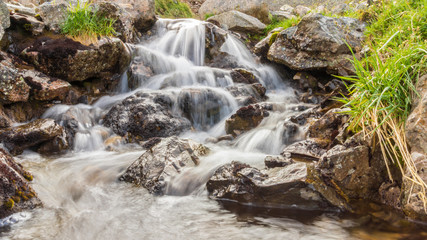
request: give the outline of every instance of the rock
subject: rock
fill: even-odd
[[[6,128],[11,126],[13,123],[13,122],[7,115],[4,111],[4,109],[2,105],[0,103],[0,129],[2,128]]]
[[[286,147],[285,148],[282,153],[282,156],[286,158],[287,159],[291,159],[298,162],[306,162],[308,163],[315,162],[319,161],[322,155],[326,153],[326,149],[325,151],[319,144],[312,140],[306,140],[298,142],[297,142]]]
[[[18,13],[12,13],[10,17],[11,21],[11,23],[15,26],[21,26],[21,27],[35,36],[39,35],[43,33],[45,27],[44,23],[36,19],[35,17]]]
[[[222,13],[209,18],[208,20],[213,20],[219,22],[219,23],[227,26],[229,30],[238,32],[249,33],[262,33],[267,26],[256,18],[238,11],[230,11],[228,12]]]
[[[36,11],[39,15],[48,29],[54,32],[60,32],[60,26],[65,22],[67,15],[67,8],[69,5],[65,2],[57,2],[53,1],[55,2],[46,2],[42,4],[36,8]]]
[[[264,86],[258,83],[257,83],[249,85],[247,84],[234,84],[236,85],[226,87],[226,90],[230,92],[235,98],[237,101],[239,105],[243,105],[244,106],[255,103],[265,100],[266,96],[265,97],[266,90]]]
[[[180,139],[177,137],[172,137],[161,140],[163,141],[157,143],[148,150],[137,160],[129,166],[124,174],[120,178],[121,181],[129,182],[147,189],[151,193],[159,195],[168,194],[168,184],[172,181],[174,177],[181,173],[184,169],[198,166],[200,162],[200,157],[207,155],[209,153],[209,149],[202,145],[191,140],[184,139]]]
[[[112,108],[107,114],[104,119],[104,125],[111,128],[117,135],[124,136],[129,133],[136,141],[147,140],[153,137],[167,137],[178,134],[186,130],[190,129],[191,125],[190,121],[173,113],[172,110],[173,103],[172,96],[170,96],[166,93],[158,92],[154,92],[148,93],[141,91],[129,97],[112,107]]]
[[[60,100],[64,99],[67,95],[71,87],[71,84],[65,81],[55,78],[49,77],[42,73],[36,71],[28,70],[23,73],[24,80],[31,88],[31,95],[34,99],[44,101],[56,99],[60,99]]]
[[[245,69],[239,68],[235,69],[233,69],[230,73],[234,83],[238,83],[251,84],[260,83],[259,79],[250,71]]]
[[[294,70],[301,71],[309,71],[316,70],[325,71],[330,74],[345,75],[353,74],[354,70],[350,61],[353,57],[348,46],[352,48],[357,57],[361,50],[365,25],[356,19],[348,18],[336,18],[326,17],[319,13],[306,15],[297,26],[286,29],[278,35],[276,40],[269,49],[268,56],[269,60],[285,65]]]
[[[281,21],[293,18],[296,18],[296,16],[291,14],[291,13],[283,11],[271,11],[270,13],[274,20],[275,18],[277,21]]]
[[[278,34],[284,30],[284,28],[280,27],[274,29],[268,33],[267,37],[266,37],[256,44],[253,50],[256,55],[263,58],[267,58],[268,52],[270,47],[274,42],[276,39],[278,35]]]
[[[92,78],[101,78],[99,77],[110,78],[115,74],[121,74],[130,62],[130,54],[123,42],[116,38],[103,38],[96,43],[96,45],[86,46],[67,38],[54,39],[46,38],[40,38],[35,41],[31,47],[25,49],[20,55],[27,61],[32,64],[40,71],[50,76],[59,78],[70,82],[77,81],[83,81]]]
[[[124,8],[124,10],[128,12],[132,18],[132,24],[135,29],[140,32],[145,32],[153,26],[157,19],[155,13],[155,0],[116,0],[115,3]]]
[[[25,102],[28,100],[30,92],[30,87],[26,83],[23,78],[20,74],[18,70],[8,61],[0,57],[0,103],[7,104],[18,102]]]
[[[298,72],[294,75],[293,80],[297,81],[300,89],[305,90],[312,89],[316,89],[318,85],[318,80],[312,75],[306,72]]]
[[[6,4],[1,0],[0,1],[0,42],[3,37],[4,33],[4,32],[10,25],[10,14]]]
[[[340,132],[343,127],[349,120],[349,116],[342,113],[346,111],[345,109],[336,109],[338,108],[330,110],[323,116],[318,120],[313,122],[309,127],[308,132],[308,137],[313,138],[319,139],[322,144],[326,145],[330,145],[334,140]]]
[[[283,11],[289,13],[293,13],[294,9],[293,7],[287,4],[284,5],[280,7],[280,11]]]
[[[2,149],[0,149],[0,219],[4,218],[14,213],[33,209],[42,205],[40,200],[30,185],[29,182],[33,180],[33,176],[29,172],[25,171],[21,165],[15,162],[11,156]]]
[[[342,3],[343,4],[336,5],[336,6],[332,8],[331,12],[334,14],[339,15],[343,14],[349,11],[350,10],[350,6],[348,4]]]
[[[328,206],[323,200],[315,191],[311,190],[305,181],[307,169],[305,163],[292,163],[284,167],[279,167],[261,171],[246,164],[234,161],[221,167],[220,167],[207,182],[207,190],[212,198],[220,200],[232,200],[241,203],[248,203],[258,205],[265,207],[298,207],[306,209],[317,209]]]
[[[419,95],[412,100],[412,104],[413,108],[411,113],[407,119],[405,131],[407,141],[410,147],[411,152],[411,156],[414,162],[417,172],[424,183],[427,183],[427,75],[424,75],[418,80],[417,89],[416,89]],[[407,177],[411,177],[409,170],[406,170],[406,175],[403,179],[402,191],[403,195],[402,202],[402,206],[405,213],[412,218],[427,221],[427,215],[424,204],[419,195],[424,193],[419,185],[415,184],[409,179]]]
[[[62,127],[56,123],[53,119],[39,119],[34,121],[27,124],[22,125],[15,127],[5,129],[0,132],[0,138],[6,147],[12,154],[17,155],[21,154],[24,150],[28,148],[37,146],[45,142],[52,140],[57,137],[60,137],[64,135],[64,131]]]
[[[310,8],[300,5],[299,5],[295,7],[293,11],[294,14],[299,16],[302,17],[308,14],[311,10]]]
[[[147,66],[144,61],[141,57],[135,57],[132,61],[129,67],[128,72],[130,76],[128,80],[128,86],[130,89],[134,89],[140,86],[150,78],[155,75],[155,74],[152,67],[151,66]]]
[[[264,1],[258,0],[228,0],[224,1],[210,0],[206,0],[202,5],[199,10],[199,14],[203,17],[208,14],[212,14],[216,15],[224,13],[230,11],[236,10],[241,12],[252,16],[258,19],[264,23],[270,23],[269,16],[269,12],[268,5]]]
[[[395,209],[401,209],[401,190],[397,183],[395,182],[392,183],[388,182],[384,182],[380,187],[379,191],[380,197],[380,201],[381,203],[389,206],[394,208]]]
[[[261,106],[256,104],[257,105],[251,105],[241,108],[225,122],[225,129],[227,134],[231,134],[234,136],[240,135],[240,134],[256,128],[267,115],[267,111]]]
[[[264,162],[267,168],[285,167],[291,164],[295,163],[292,159],[281,156],[267,156],[264,160]]]

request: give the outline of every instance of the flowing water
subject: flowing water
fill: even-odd
[[[170,20],[164,19],[157,22],[156,36],[146,42],[132,47],[136,60],[150,66],[153,72],[152,76],[136,77],[137,84],[130,87],[128,74],[123,74],[118,94],[101,98],[94,105],[54,106],[43,115],[47,118],[53,118],[63,124],[64,114],[71,111],[78,121],[78,129],[73,150],[61,157],[47,158],[28,151],[16,159],[35,175],[33,185],[45,207],[28,212],[19,213],[0,221],[0,237],[7,239],[403,239],[421,234],[420,227],[411,223],[404,234],[394,232],[402,225],[395,226],[382,218],[369,215],[348,215],[333,211],[307,211],[299,208],[275,209],[241,205],[231,202],[218,202],[208,198],[204,185],[215,170],[220,166],[235,160],[260,168],[264,167],[264,157],[279,154],[287,142],[283,121],[309,106],[298,103],[292,89],[286,86],[278,73],[271,67],[259,64],[242,43],[230,34],[220,50],[235,57],[243,68],[252,70],[267,88],[268,102],[273,110],[260,126],[229,143],[210,143],[212,138],[224,135],[225,120],[239,108],[239,103],[226,88],[234,86],[229,71],[205,66],[205,36],[209,34],[202,22],[194,20]],[[185,170],[168,184],[166,196],[158,197],[151,195],[147,190],[116,180],[144,151],[136,145],[122,145],[114,151],[105,150],[104,141],[114,133],[102,125],[102,116],[114,105],[137,91],[160,92],[170,95],[174,102],[174,114],[182,114],[178,105],[182,98],[189,98],[192,106],[190,116],[194,129],[181,135],[185,137],[207,144],[213,153],[202,159],[198,167]],[[302,128],[294,141],[305,138]],[[209,110],[220,108],[214,115]]]

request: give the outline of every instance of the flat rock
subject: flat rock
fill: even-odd
[[[238,11],[233,11],[222,13],[209,18],[208,21],[213,20],[218,22],[222,25],[226,25],[228,28],[228,30],[239,32],[250,33],[261,33],[267,26],[256,18]]]
[[[210,0],[206,0],[202,5],[199,10],[199,14],[203,17],[208,14],[214,14],[216,15],[235,10],[252,16],[260,20],[261,22],[266,23],[270,22],[269,17],[269,12],[268,5],[264,1],[258,0],[228,0],[224,1]]]

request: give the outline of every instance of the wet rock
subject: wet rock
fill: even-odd
[[[120,103],[112,107],[112,108],[107,114],[104,119],[104,125],[111,128],[117,134],[124,137],[127,133],[131,135],[131,137],[138,141],[143,140],[147,140],[153,137],[167,137],[178,134],[186,130],[190,129],[191,125],[190,121],[173,113],[173,99],[167,93],[155,92],[148,93],[141,91],[127,98]]]
[[[146,188],[151,193],[159,195],[168,194],[168,183],[176,176],[181,173],[184,169],[198,166],[200,162],[200,157],[207,155],[209,153],[209,149],[202,145],[191,140],[183,139],[176,137],[169,137],[157,143],[148,150],[137,160],[132,164],[120,178],[120,180],[131,183]]]
[[[12,154],[17,155],[21,154],[24,150],[28,148],[37,146],[45,142],[52,140],[56,137],[64,136],[64,131],[62,127],[56,123],[53,119],[39,119],[34,121],[27,124],[22,125],[15,127],[5,129],[0,132],[0,138],[6,147]]]
[[[71,84],[65,81],[56,78],[52,78],[45,75],[39,72],[31,70],[23,72],[24,81],[31,87],[31,95],[34,99],[43,101],[57,99],[63,100],[66,97],[71,87]]]
[[[325,90],[328,92],[335,92],[343,94],[347,93],[347,88],[343,81],[336,79],[334,79],[330,81],[325,85]]]
[[[239,69],[233,69],[230,74],[232,78],[234,83],[239,83],[250,84],[259,83],[259,79],[250,71],[245,69],[237,68]]]
[[[28,100],[30,92],[30,88],[24,80],[24,79],[20,74],[18,70],[8,61],[0,58],[0,103],[7,104],[18,102],[25,102]]]
[[[248,33],[246,32],[253,33],[261,33],[267,26],[256,18],[238,11],[230,11],[226,12],[214,16],[209,18],[208,20],[213,20],[218,22],[222,25],[227,26],[228,30],[239,32]]]
[[[153,70],[151,66],[146,65],[144,60],[141,58],[135,57],[129,67],[128,72],[130,77],[128,81],[128,86],[130,89],[134,89],[140,86],[150,78],[155,75]]]
[[[226,120],[225,125],[225,129],[227,134],[231,134],[234,136],[236,136],[253,129],[257,127],[261,122],[268,114],[266,110],[262,106],[258,105],[248,105],[250,106],[243,107],[237,110],[236,114],[233,114],[230,118]]]
[[[86,46],[67,38],[51,39],[46,37],[37,39],[32,45],[24,50],[21,55],[26,61],[34,65],[40,71],[50,76],[59,78],[70,82],[77,81],[83,81],[92,78],[111,78],[112,75],[122,73],[130,62],[130,54],[123,42],[116,38],[103,38],[96,43],[96,45]]]
[[[298,142],[297,142],[288,146],[283,150],[282,154],[285,158],[300,162],[305,162],[309,163],[319,161],[322,155],[326,153],[326,150],[325,150],[316,142],[312,140],[306,140]]]
[[[2,128],[6,128],[11,126],[13,122],[6,114],[4,111],[4,109],[2,105],[0,105],[0,129]]]
[[[328,145],[333,142],[349,119],[349,115],[342,113],[346,111],[345,109],[338,109],[336,108],[329,111],[323,116],[318,120],[313,122],[308,129],[308,137],[315,138],[324,145]]]
[[[208,14],[212,14],[216,15],[224,13],[229,11],[236,10],[241,12],[252,16],[258,19],[264,23],[270,23],[268,4],[264,3],[264,1],[258,0],[230,0],[224,1],[210,0],[206,0],[199,9],[199,13],[202,17]]]
[[[386,182],[381,185],[379,190],[380,198],[381,203],[392,207],[395,209],[401,209],[401,190],[397,183],[395,182]]]
[[[4,218],[14,213],[27,210],[33,209],[42,205],[40,200],[29,184],[29,182],[33,180],[33,176],[29,172],[25,171],[21,165],[15,162],[11,156],[2,149],[0,149],[0,218]]]
[[[39,35],[43,33],[45,27],[44,23],[36,19],[35,17],[18,13],[12,13],[10,17],[11,21],[11,23],[15,26],[21,26],[21,27],[35,36]]]
[[[287,119],[283,125],[284,128],[282,136],[283,136],[282,140],[285,145],[288,145],[293,143],[300,139],[302,136],[301,132],[300,131],[300,127],[298,124],[294,123]]]
[[[302,17],[308,14],[311,10],[311,9],[307,7],[302,5],[300,5],[296,6],[293,10],[293,12],[294,14],[299,16]]]
[[[283,156],[267,156],[264,160],[264,162],[267,168],[285,167],[291,164],[292,164],[296,163],[291,159]]]
[[[6,4],[1,0],[0,1],[0,40],[3,38],[4,32],[10,25],[10,14]]]
[[[226,90],[230,92],[236,99],[239,105],[243,105],[244,106],[251,104],[257,103],[264,100],[266,97],[265,95],[266,91],[265,87],[261,84],[258,83],[249,85],[245,84],[238,84],[231,86],[226,87]]]
[[[61,2],[56,1],[52,2],[46,2],[37,7],[36,10],[42,20],[48,29],[54,32],[59,32],[60,30],[60,26],[65,22],[67,15],[67,8],[69,5],[65,2]]]
[[[309,188],[305,182],[307,169],[305,163],[293,163],[283,167],[279,167],[261,171],[246,164],[234,161],[219,168],[209,180],[207,183],[207,189],[211,197],[220,200],[232,200],[241,203],[249,203],[266,207],[298,207],[306,209],[316,209],[327,206],[320,196],[315,192]]]
[[[364,24],[355,19],[349,18],[336,18],[326,17],[321,14],[309,14],[303,18],[297,26],[286,29],[280,33],[268,52],[268,59],[272,61],[285,65],[294,70],[303,71],[317,70],[324,71],[330,74],[347,75],[352,74],[354,71],[352,64],[348,59],[352,59],[352,55],[348,45],[352,48],[357,57],[361,50],[361,44],[364,38],[363,32],[365,28]]]
[[[418,173],[424,183],[427,183],[427,75],[424,75],[418,80],[417,91],[419,95],[412,100],[413,109],[407,120],[405,130],[406,138],[411,150],[411,156]],[[419,195],[424,191],[418,185],[413,183],[410,179],[403,177],[403,182],[402,191],[403,195],[402,202],[404,212],[411,218],[427,221],[427,213],[423,202]],[[407,170],[405,175],[411,178],[411,173]]]

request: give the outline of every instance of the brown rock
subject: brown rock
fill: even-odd
[[[36,71],[28,70],[23,73],[24,80],[31,88],[31,94],[34,99],[43,101],[57,99],[63,100],[66,97],[71,87],[71,84],[65,81],[56,78],[52,78],[47,76],[46,75]]]
[[[30,88],[25,82],[23,78],[19,73],[19,71],[12,66],[4,62],[7,61],[1,61],[0,57],[0,103],[7,104],[17,102],[25,102],[29,99]]]
[[[264,113],[265,111],[262,106],[256,105],[248,105],[250,106],[240,108],[237,112],[228,119],[226,121],[225,125],[226,133],[236,136],[242,133],[250,130],[258,126],[264,118],[266,114]]]

